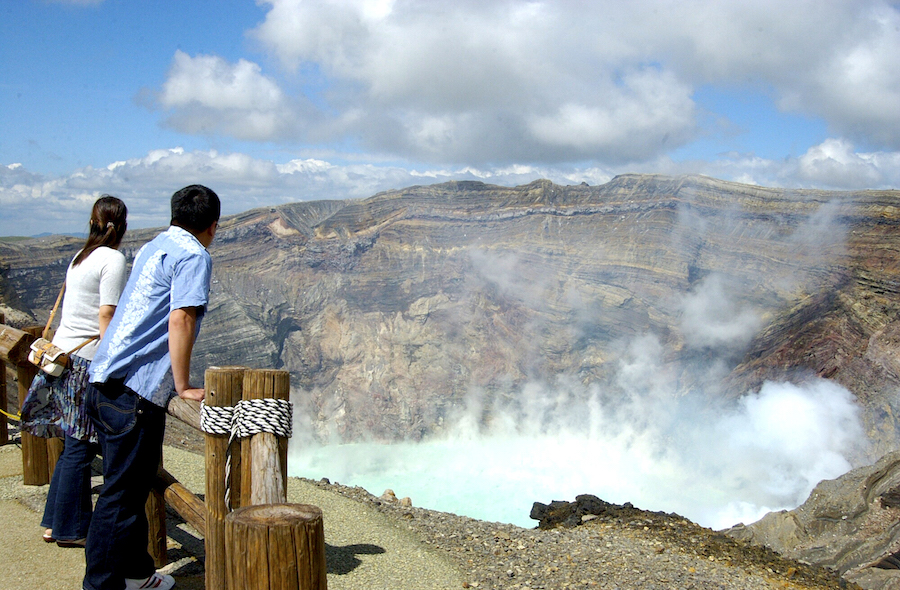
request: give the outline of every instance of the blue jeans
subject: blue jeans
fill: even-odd
[[[58,460],[51,480],[41,526],[52,529],[54,538],[58,540],[69,541],[82,539],[86,537],[90,523],[92,510],[90,478],[91,474],[91,463],[96,455],[97,446],[86,440],[81,440],[66,436],[64,442],[64,449]]]
[[[95,507],[88,534],[85,553],[86,571],[83,585],[85,590],[122,590],[125,585],[124,578],[147,578],[155,572],[154,562],[148,552],[148,524],[145,511],[145,505],[160,463],[165,425],[165,410],[144,399],[117,380],[102,385],[102,392],[93,385],[88,386],[86,408],[98,434],[103,460],[104,483]]]

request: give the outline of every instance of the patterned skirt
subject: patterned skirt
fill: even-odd
[[[22,429],[34,435],[43,438],[70,436],[77,439],[95,442],[97,438],[92,422],[85,412],[85,395],[89,382],[88,369],[91,361],[72,355],[67,369],[58,377],[53,377],[40,370],[32,382],[22,407]]]

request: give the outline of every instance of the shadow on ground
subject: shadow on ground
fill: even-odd
[[[356,544],[344,546],[333,546],[326,543],[326,552],[327,574],[346,575],[363,563],[356,555],[370,555],[385,554],[385,549],[379,546],[370,544]]]

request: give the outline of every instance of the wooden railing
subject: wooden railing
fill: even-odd
[[[20,330],[4,324],[0,320],[0,377],[2,377],[2,389],[0,389],[0,409],[7,411],[9,400],[9,394],[6,387],[7,378],[6,371],[8,366],[15,372],[18,391],[18,401],[16,408],[20,409],[28,389],[38,369],[27,360],[30,345],[43,328],[39,326],[30,327]],[[26,485],[43,485],[49,483],[57,460],[62,450],[62,441],[58,439],[47,439],[33,436],[26,432],[21,432],[21,440],[23,463],[23,480]],[[3,416],[3,424],[0,430],[0,445],[7,444],[9,440],[7,417]]]
[[[165,504],[169,505],[204,537],[206,590],[325,590],[327,585],[322,511],[313,506],[286,503],[287,439],[269,432],[260,432],[248,438],[230,440],[229,435],[204,433],[206,479],[205,502],[186,488],[161,466],[146,507],[149,524],[149,550],[158,568],[166,564],[166,541]],[[234,407],[242,400],[271,398],[289,400],[289,376],[286,371],[237,367],[211,367],[205,373],[205,405],[217,408]],[[35,337],[32,330],[20,330],[3,324],[0,317],[0,367],[12,366],[18,376],[19,408],[37,369],[27,361],[28,350]],[[42,485],[49,483],[62,441],[52,442],[21,432],[25,485]],[[175,397],[166,412],[200,431],[201,404]],[[0,444],[9,442],[4,415]],[[0,407],[6,409],[5,386],[0,392]]]

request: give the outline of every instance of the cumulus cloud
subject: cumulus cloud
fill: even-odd
[[[171,112],[166,124],[188,133],[205,134],[222,133],[247,140],[270,140],[295,136],[300,132],[302,111],[298,101],[293,101],[286,96],[275,81],[264,75],[258,65],[243,59],[232,65],[220,57],[204,55],[192,57],[179,50],[175,55],[168,77],[158,97],[159,105]]]
[[[74,222],[85,216],[94,200],[102,193],[115,194],[129,205],[129,225],[134,228],[166,225],[169,219],[169,198],[174,191],[187,184],[198,183],[209,185],[223,198],[223,213],[232,214],[256,207],[301,200],[369,196],[369,192],[389,171],[378,172],[359,165],[357,170],[366,181],[355,185],[346,179],[347,169],[337,169],[321,161],[311,160],[289,162],[281,166],[240,153],[221,153],[214,151],[191,151],[176,148],[152,151],[143,157],[113,163],[104,168],[84,168],[66,177],[49,179],[27,173],[20,167],[0,169],[0,199],[5,211],[21,211],[24,218],[13,224],[12,217],[5,216],[0,225],[0,233],[30,235],[50,228],[57,232],[77,232],[83,229]],[[48,211],[47,216],[30,228],[27,220],[34,216],[24,214],[37,208]]]
[[[786,85],[781,102],[783,107],[798,111],[810,111],[824,117],[836,132],[857,139],[865,139],[873,144],[893,149],[900,149],[900,113],[894,105],[900,104],[900,79],[893,56],[900,52],[900,12],[895,4],[878,3],[863,3],[868,9],[852,15],[837,40],[829,42],[821,58],[801,72],[794,82]]]
[[[649,171],[668,173],[698,173],[743,183],[774,187],[811,188],[834,190],[895,189],[900,186],[900,151],[857,151],[853,143],[844,138],[829,138],[819,144],[812,146],[801,156],[778,159],[763,158],[752,154],[726,153],[717,159],[709,161],[672,162],[671,160],[661,159],[643,165]]]
[[[535,114],[527,117],[529,130],[534,139],[546,144],[568,148],[571,159],[599,158],[606,161],[630,161],[647,158],[684,143],[694,134],[694,104],[690,97],[690,89],[669,73],[650,68],[623,76],[620,84],[613,89],[603,102],[590,104],[564,103],[549,115]]]
[[[169,124],[192,133],[227,133],[243,139],[341,142],[349,140],[370,151],[422,161],[479,164],[592,161],[610,164],[645,162],[692,140],[706,130],[692,98],[697,87],[708,84],[768,92],[782,109],[823,118],[839,136],[860,137],[891,150],[900,147],[900,74],[893,65],[900,46],[900,10],[883,0],[817,2],[697,2],[689,9],[656,0],[639,0],[631,3],[459,2],[447,6],[422,3],[265,0],[267,18],[249,33],[284,70],[264,75],[261,66],[244,60],[232,65],[217,57],[177,54],[160,102],[171,112]],[[302,88],[298,95],[287,95],[285,86]]]
[[[425,4],[353,3],[274,1],[265,21],[252,34],[289,69],[315,68],[335,84],[327,98],[339,112],[357,111],[359,115],[334,129],[358,136],[367,149],[438,162],[497,163],[519,161],[564,161],[594,159],[627,161],[655,155],[690,138],[695,125],[690,89],[669,73],[638,59],[617,63],[607,55],[608,46],[596,49],[595,33],[589,33],[570,12],[540,3],[459,3],[450,8]]]
[[[266,17],[247,33],[259,52],[255,58],[227,59],[219,55],[175,52],[163,85],[141,94],[141,102],[162,111],[164,124],[174,130],[211,139],[209,145],[234,147],[231,138],[285,151],[288,158],[381,162],[402,165],[371,168],[375,178],[353,194],[390,187],[383,179],[477,178],[512,183],[547,177],[557,182],[598,184],[621,172],[697,173],[761,185],[847,189],[896,187],[900,182],[900,86],[900,71],[894,66],[900,45],[900,10],[895,3],[879,0],[721,2],[716,0],[695,1],[689,8],[659,0],[613,3],[529,2],[464,0],[450,4],[380,0],[260,0]],[[750,153],[726,153],[704,161],[673,160],[670,153],[697,140],[740,132],[738,125],[697,98],[701,88],[766,95],[781,109],[827,125],[829,137],[803,154],[777,160]],[[52,182],[65,190],[97,175],[97,170],[84,170]],[[311,198],[323,193],[311,189],[297,198]],[[330,172],[355,170],[340,162]]]
[[[900,184],[900,152],[884,153],[861,153],[855,152],[852,144],[845,140],[829,139],[821,144],[811,147],[804,155],[799,158],[797,175],[804,183],[844,189],[850,189],[862,187],[875,187]]]

